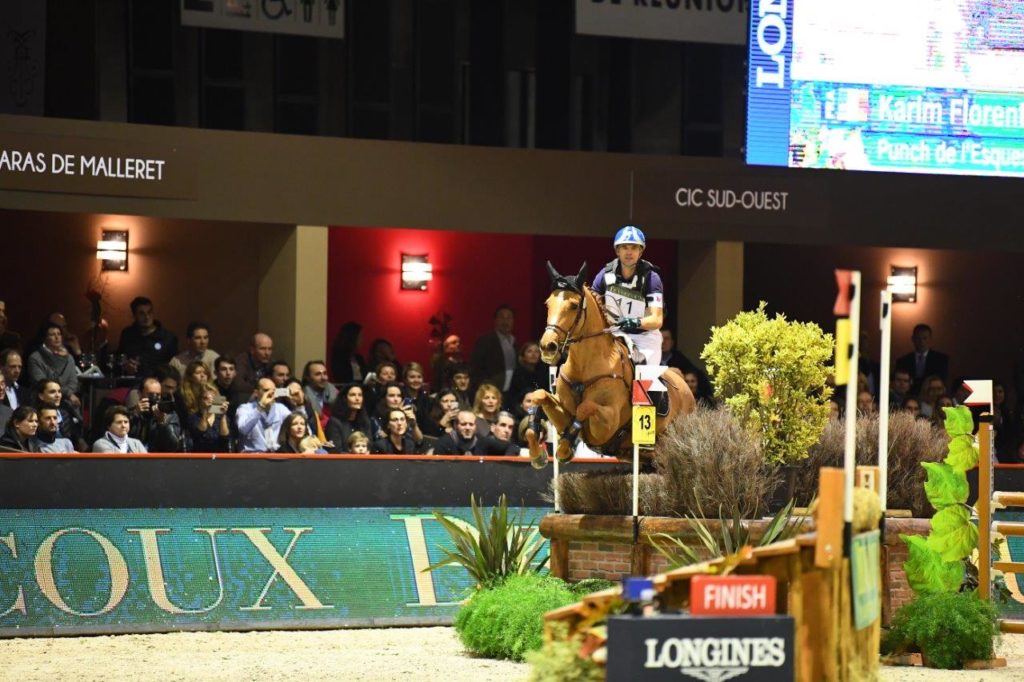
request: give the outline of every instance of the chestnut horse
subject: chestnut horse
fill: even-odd
[[[548,261],[547,268],[552,280],[552,291],[547,300],[547,324],[540,342],[542,360],[555,365],[567,348],[568,358],[559,371],[554,395],[544,390],[535,391],[532,395],[537,405],[542,408],[560,436],[556,454],[561,462],[572,460],[578,438],[595,451],[623,458],[631,458],[631,402],[634,367],[624,341],[613,334],[602,303],[587,284],[587,267],[585,262],[576,277],[561,276]],[[669,407],[667,415],[656,417],[656,433],[662,433],[678,416],[695,411],[695,400],[681,373],[670,367],[660,378],[668,389]],[[547,451],[539,435],[539,414],[532,422],[526,433],[532,464],[539,469],[547,464]]]

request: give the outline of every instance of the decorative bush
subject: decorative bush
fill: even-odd
[[[578,599],[581,599],[589,594],[611,588],[620,584],[618,582],[605,579],[593,578],[588,578],[569,585],[569,588]]]
[[[896,613],[883,643],[883,651],[899,654],[920,651],[927,666],[951,670],[961,668],[966,661],[974,659],[990,659],[993,655],[993,642],[999,631],[996,623],[997,609],[991,602],[980,600],[974,592],[946,592],[917,596]]]
[[[655,468],[663,477],[665,500],[674,515],[706,515],[711,518],[739,516],[743,518],[755,518],[767,511],[767,500],[781,482],[776,468],[765,463],[760,444],[740,423],[728,408],[707,409],[699,408],[694,412],[676,421],[658,439],[655,452]]]
[[[605,669],[597,664],[589,657],[580,657],[582,637],[568,638],[565,623],[555,623],[554,637],[545,643],[540,650],[528,652],[526,659],[532,666],[526,682],[603,682],[605,678]]]
[[[526,652],[540,650],[543,634],[543,615],[547,612],[579,600],[562,579],[534,574],[512,575],[496,586],[478,591],[460,610],[455,619],[455,627],[463,644],[472,652],[486,657],[523,661]]]
[[[564,513],[585,514],[632,515],[632,473],[607,472],[567,473],[561,474],[555,483],[558,487],[561,507]],[[673,515],[673,511],[666,498],[666,492],[662,477],[657,474],[639,474],[639,514],[646,516],[662,516]]]
[[[928,501],[923,487],[927,472],[919,464],[925,461],[938,462],[944,458],[949,439],[944,430],[933,427],[929,421],[917,419],[905,412],[897,412],[890,415],[889,427],[888,492],[888,509],[910,509],[915,518],[929,517],[934,511]],[[809,450],[809,457],[798,464],[795,495],[799,504],[806,505],[817,491],[820,466],[842,467],[845,438],[845,419],[828,421],[818,441]],[[857,464],[878,465],[878,415],[858,416],[856,448]]]
[[[818,439],[828,419],[829,409],[827,403],[832,391],[826,382],[831,372],[830,363],[833,351],[833,339],[815,324],[790,322],[780,313],[770,320],[765,312],[766,303],[762,301],[756,311],[740,312],[734,319],[722,326],[712,328],[712,337],[701,353],[716,389],[716,393],[760,443],[766,463],[788,464],[805,458],[809,449]]]

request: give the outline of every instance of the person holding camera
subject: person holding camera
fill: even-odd
[[[239,451],[244,452],[273,452],[277,447],[281,425],[291,412],[289,408],[277,401],[277,387],[268,376],[258,379],[251,401],[238,407],[236,418],[239,440]],[[286,389],[281,389],[287,396]]]
[[[420,454],[422,446],[422,436],[418,428],[410,429],[409,414],[412,409],[392,408],[387,413],[387,428],[386,435],[373,443],[372,450],[373,454],[387,454],[410,455]]]
[[[437,438],[452,432],[455,428],[457,414],[460,408],[458,396],[454,390],[449,389],[439,392],[427,420],[422,425],[422,430],[426,435]]]
[[[195,411],[188,415],[187,430],[192,452],[202,452],[221,453],[230,451],[230,426],[227,415],[228,403],[215,389],[207,388],[201,392],[198,406]]]
[[[173,393],[165,391],[159,379],[155,377],[148,377],[143,382],[140,393],[140,397],[131,415],[131,424],[130,435],[145,444],[148,452],[179,452],[183,450],[183,430],[176,403]]]

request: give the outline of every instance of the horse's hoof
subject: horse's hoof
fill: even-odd
[[[573,460],[574,454],[573,450],[570,448],[559,448],[556,454],[559,463],[564,464]]]
[[[545,448],[540,448],[538,453],[535,457],[532,450],[530,456],[531,465],[536,469],[542,469],[546,467],[548,463],[548,454]]]

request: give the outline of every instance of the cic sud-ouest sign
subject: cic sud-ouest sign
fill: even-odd
[[[464,568],[448,567],[424,574],[423,569],[444,557],[437,545],[451,546],[447,535],[428,509],[373,508],[331,509],[0,510],[0,635],[46,634],[50,632],[106,632],[201,628],[295,627],[332,625],[450,623],[460,600],[468,596],[473,584]],[[469,508],[446,508],[441,511],[457,522],[472,518]],[[548,509],[526,509],[526,521],[539,521]]]

